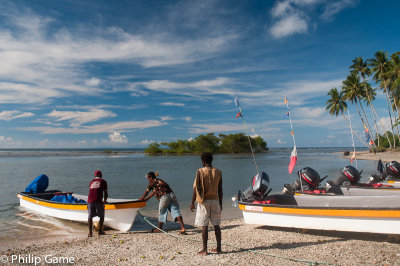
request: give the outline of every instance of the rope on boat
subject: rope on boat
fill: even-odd
[[[301,263],[306,263],[309,265],[337,265],[332,263],[326,262],[321,262],[306,260],[290,257],[285,256],[281,256],[252,249],[245,250],[246,251],[254,253],[282,259],[288,260]],[[144,216],[138,211],[137,213],[142,217],[144,221],[145,221],[153,227],[159,230],[163,233],[172,237],[182,239],[188,241],[198,242],[202,243],[202,240],[199,240],[180,236],[168,233],[162,229],[150,222],[146,216]],[[221,245],[229,246],[230,247],[242,249],[243,248],[237,247],[237,246],[225,243],[221,243]],[[216,244],[216,242],[210,242],[208,243]]]

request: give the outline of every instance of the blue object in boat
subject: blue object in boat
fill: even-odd
[[[27,187],[26,186],[25,192],[30,193],[43,193],[48,188],[49,182],[48,176],[44,174],[37,176]]]
[[[78,199],[69,194],[67,195],[56,195],[54,196],[49,200],[62,203],[85,203],[87,202],[81,199]]]

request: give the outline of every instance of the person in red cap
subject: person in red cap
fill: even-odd
[[[88,211],[88,222],[89,232],[88,237],[92,237],[92,229],[93,223],[92,219],[97,216],[100,218],[99,225],[99,236],[104,234],[103,228],[104,218],[104,204],[107,203],[108,194],[107,187],[107,183],[102,177],[102,171],[96,170],[94,174],[95,178],[91,181],[89,185],[88,206],[87,205]],[[103,199],[103,194],[104,196],[104,202]]]

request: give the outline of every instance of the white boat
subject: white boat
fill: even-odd
[[[88,223],[88,218],[87,203],[62,203],[49,200],[55,195],[64,195],[71,194],[73,197],[87,201],[87,196],[80,195],[70,192],[64,193],[60,191],[48,191],[44,193],[35,193],[37,194],[21,192],[16,195],[20,201],[20,206],[34,212],[62,219]],[[108,198],[105,207],[105,213],[104,226],[109,227],[124,232],[129,231],[133,224],[138,210],[146,206],[146,202],[134,199],[118,199]],[[92,220],[97,221],[99,217],[96,217]]]
[[[245,202],[241,200],[239,194],[239,208],[242,210],[245,223],[280,227],[343,231],[360,232],[392,234],[400,234],[400,196],[347,196],[325,195],[303,196],[305,195],[286,195],[278,194],[269,196],[262,201]]]

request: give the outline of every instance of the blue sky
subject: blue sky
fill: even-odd
[[[208,0],[198,1],[74,1],[6,1],[0,0],[0,144],[0,148],[63,148],[144,147],[153,142],[187,139],[211,132],[226,134],[244,132],[242,121],[235,119],[237,111],[232,99],[239,98],[250,135],[258,135],[268,142],[269,147],[292,147],[289,122],[282,117],[287,111],[283,99],[288,96],[298,147],[339,146],[351,146],[350,132],[343,119],[330,116],[325,110],[328,91],[333,87],[339,87],[349,72],[348,68],[355,57],[372,58],[377,50],[385,50],[391,54],[398,51],[400,42],[398,14],[400,1],[329,0],[229,1]],[[375,106],[383,121],[387,123],[386,101],[380,91]],[[354,128],[361,133],[362,127],[354,108],[350,107]]]

